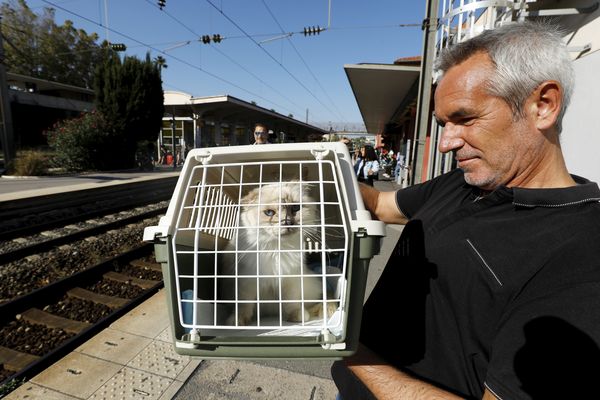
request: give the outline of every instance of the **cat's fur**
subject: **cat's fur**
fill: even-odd
[[[318,229],[305,226],[318,224],[316,203],[309,195],[307,186],[295,181],[279,183],[266,184],[249,192],[241,201],[240,226],[238,230],[236,250],[236,237],[227,248],[228,251],[237,250],[237,258],[235,253],[225,253],[222,271],[225,275],[237,276],[237,292],[238,306],[237,325],[256,325],[256,302],[243,303],[243,300],[257,300],[257,278],[259,282],[260,300],[285,300],[281,304],[282,321],[300,322],[323,317],[322,298],[323,283],[320,276],[316,275],[306,266],[303,245],[310,231],[314,232]],[[235,279],[223,279],[221,288],[223,297],[230,300],[236,298]],[[260,318],[267,316],[279,316],[279,301],[271,304],[260,303]],[[336,308],[335,304],[328,303],[326,316],[331,317]],[[235,309],[226,322],[230,325],[236,325]],[[304,308],[300,302],[284,302],[287,300],[300,300],[303,292]],[[282,275],[282,277],[266,278],[274,275]],[[286,277],[284,275],[300,275],[304,276]],[[279,286],[281,281],[281,296]],[[306,300],[315,300],[307,303]]]

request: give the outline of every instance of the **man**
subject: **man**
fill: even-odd
[[[255,140],[254,144],[268,144],[269,132],[267,129],[266,125],[265,125],[261,123],[257,123],[255,126],[254,131],[254,136]]]
[[[596,184],[568,173],[559,142],[562,119],[574,87],[572,65],[559,33],[550,26],[528,22],[503,26],[451,47],[437,60],[438,83],[435,94],[435,118],[443,128],[439,151],[454,153],[458,169],[423,184],[394,192],[381,192],[361,184],[361,191],[367,208],[383,222],[407,224],[385,270],[364,307],[360,349],[356,356],[333,365],[332,373],[344,400],[365,397],[409,399],[449,399],[453,398],[514,399],[546,398],[569,399],[597,398],[595,377],[600,376],[600,191]]]

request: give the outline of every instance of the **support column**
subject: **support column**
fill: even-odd
[[[6,70],[4,64],[4,53],[2,35],[0,35],[0,113],[2,133],[1,139],[4,159],[4,168],[15,158],[16,154],[14,143],[14,132],[13,128],[11,107],[6,78]],[[0,17],[0,24],[1,22],[1,15]]]
[[[428,0],[426,4],[425,18],[423,22],[423,47],[418,95],[415,134],[415,142],[413,145],[413,156],[411,184],[419,183],[427,178],[427,173],[423,174],[423,168],[429,167],[424,164],[427,137],[431,115],[430,110],[431,104],[432,74],[433,62],[435,54],[435,39],[438,21],[437,15],[439,6],[439,0]]]

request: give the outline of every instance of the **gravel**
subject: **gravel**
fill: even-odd
[[[110,307],[100,304],[96,304],[92,302],[66,296],[57,302],[46,306],[42,309],[49,313],[66,318],[82,322],[94,323],[109,315],[112,311]]]
[[[98,263],[103,260],[113,257],[140,244],[145,226],[157,225],[158,216],[115,230],[67,245],[58,247],[44,253],[9,263],[0,265],[0,303],[25,294],[37,288],[42,287],[50,283],[73,274]]]
[[[14,320],[0,330],[0,345],[6,347],[22,352],[40,356],[45,354],[57,347],[57,346],[74,335],[66,332],[60,329],[49,329],[43,326],[35,324],[31,324],[23,320]]]

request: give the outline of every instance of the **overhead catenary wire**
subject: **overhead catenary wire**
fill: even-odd
[[[165,51],[169,51],[175,48],[185,45],[192,43],[193,40],[188,40],[186,41],[174,41],[153,43],[149,43],[150,46],[162,46],[169,45],[172,47],[162,50]],[[69,55],[92,52],[98,50],[95,48],[89,48],[91,49],[74,50],[63,52],[57,53],[53,53],[53,56],[58,56]],[[41,38],[42,36],[23,31],[23,30],[17,27],[4,23],[2,28],[8,28],[15,31],[25,34],[29,35],[30,38],[34,38],[36,37]],[[146,47],[146,45],[140,44],[134,45],[128,45],[128,49],[139,47]],[[26,56],[19,48],[12,47],[23,56]],[[11,40],[5,35],[2,36],[6,40]],[[9,45],[13,46],[11,42]]]
[[[220,76],[204,69],[198,66],[180,58],[166,53],[162,50],[143,42],[128,35],[111,28],[106,27],[110,32],[114,33],[154,51],[204,73],[220,81],[245,92],[246,93],[263,100],[268,103],[285,110],[292,111],[266,98]],[[69,10],[48,0],[41,0],[45,3],[60,10],[89,22],[102,28],[104,28],[103,24]]]
[[[298,112],[304,108],[292,100],[287,96],[280,91],[269,84],[228,55],[224,52],[217,48],[217,46],[212,46],[212,48],[226,58],[235,65],[243,70],[256,79],[261,83],[286,100],[291,104],[298,108]],[[177,18],[168,12],[164,9],[160,10],[164,13],[177,23],[197,37],[196,41],[200,40],[200,36],[191,28],[185,24]],[[162,51],[166,51],[189,44],[193,41],[188,41],[181,46],[174,46],[168,49]],[[156,4],[149,0],[144,0],[148,3],[157,8]],[[286,108],[284,108],[288,111],[293,111]]]
[[[303,88],[328,111],[332,114],[336,114],[325,104],[301,81],[293,74],[281,63],[259,43],[253,38],[238,24],[225,13],[220,9],[210,0],[205,0],[239,30],[249,39],[265,53],[271,59],[277,64],[295,81]]]
[[[347,122],[347,120],[344,116],[335,105],[335,104],[321,83],[308,64],[302,56],[294,44],[289,38],[290,36],[285,37],[295,52],[309,72],[315,81],[333,106],[337,113],[337,117],[341,117],[341,122]],[[280,23],[271,10],[267,4],[265,0],[261,0],[266,9],[280,29],[282,34],[286,35],[285,31]]]

